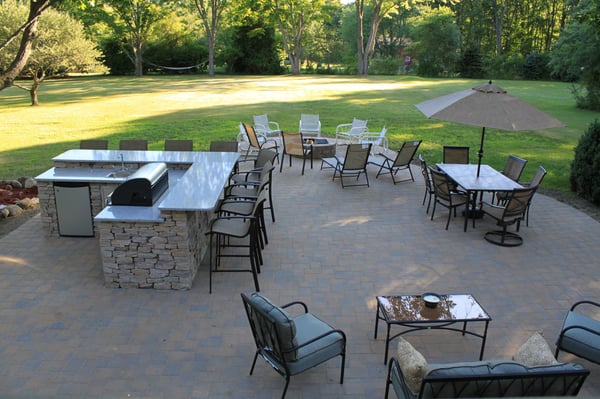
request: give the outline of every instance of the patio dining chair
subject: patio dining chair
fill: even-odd
[[[354,117],[352,123],[340,124],[336,126],[336,130],[335,141],[337,145],[339,139],[343,139],[347,140],[351,143],[356,141],[360,135],[367,131],[367,120],[363,120],[355,118]]]
[[[80,149],[102,150],[104,150],[108,149],[108,140],[97,140],[93,139],[91,140],[81,140],[80,143]]]
[[[456,217],[456,207],[465,206],[469,198],[465,193],[452,190],[453,183],[446,173],[429,166],[428,169],[432,179],[434,191],[434,202],[430,221],[433,220],[437,204],[440,204],[448,209],[448,217],[445,229],[448,230],[449,225],[452,214]]]
[[[280,306],[276,306],[267,298],[257,293],[248,294],[240,293],[255,343],[256,349],[250,371],[252,376],[259,355],[276,371],[285,378],[286,382],[281,398],[284,399],[290,382],[290,377],[296,375],[336,357],[341,356],[340,384],[343,384],[345,364],[346,344],[346,335],[342,330],[336,329],[308,311],[308,307],[304,302],[296,301]],[[292,309],[299,309],[293,312],[300,314],[292,316]]]
[[[557,359],[560,351],[571,353],[577,356],[600,365],[600,321],[598,317],[600,313],[600,303],[588,300],[579,301],[572,305],[563,322],[556,344],[555,358]]]
[[[349,186],[369,186],[368,174],[366,169],[368,160],[372,145],[373,144],[348,144],[345,157],[337,157],[339,156],[324,158],[322,159],[321,170],[325,164],[328,167],[334,168],[333,181],[337,177],[341,179],[342,188]],[[344,177],[356,177],[357,182],[362,174],[364,174],[366,181],[366,183],[344,184]]]
[[[443,146],[443,163],[454,164],[469,164],[469,152],[470,148],[467,146]]]
[[[143,139],[123,139],[125,140],[120,140],[119,146],[119,150],[135,150],[146,151],[148,147],[148,143],[147,140]]]
[[[383,152],[377,155],[370,155],[368,163],[380,167],[376,176],[377,179],[382,174],[390,174],[394,184],[404,181],[410,180],[414,182],[414,177],[410,168],[410,165],[421,143],[421,140],[416,141],[410,141],[404,142],[401,148],[396,152],[394,157],[392,157]],[[401,170],[408,170],[410,177],[402,180],[396,180],[396,175]]]
[[[425,191],[422,202],[423,207],[427,198],[428,201],[426,211],[426,215],[429,212],[432,198],[434,193],[434,188],[433,183],[426,161],[423,159],[422,154],[419,154],[418,157],[422,175],[424,179]]]
[[[166,139],[164,143],[164,147],[165,151],[193,151],[193,140],[181,139]]]
[[[261,134],[257,133],[253,126],[243,122],[239,124],[240,133],[238,136],[238,142],[245,142],[247,149],[244,155],[244,159],[252,159],[252,154],[258,153],[262,149],[273,149],[277,155],[278,159],[279,147],[277,140],[273,139]]]
[[[253,115],[254,127],[258,134],[261,134],[267,137],[276,136],[274,137],[279,137],[282,132],[278,123],[279,122],[270,121],[266,113],[261,115]]]
[[[281,134],[283,149],[280,165],[280,173],[281,173],[286,155],[288,156],[290,168],[292,165],[292,157],[298,157],[302,158],[302,170],[301,174],[304,175],[306,159],[310,158],[311,166],[311,170],[313,166],[313,161],[311,147],[310,145],[305,144],[303,135],[302,133],[288,132],[284,132]]]
[[[496,220],[498,226],[502,227],[502,230],[491,231],[486,233],[484,237],[488,242],[498,245],[509,247],[522,245],[523,241],[522,237],[518,233],[521,220],[525,217],[525,213],[538,186],[532,186],[526,188],[514,189],[509,193],[505,206],[496,205],[482,201],[480,205],[481,212],[492,217]],[[516,225],[516,232],[510,232],[506,229],[512,225]]]
[[[304,136],[319,137],[321,136],[321,123],[318,114],[306,114],[302,113],[299,123],[299,132],[303,134]]]

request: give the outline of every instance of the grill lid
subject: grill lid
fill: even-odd
[[[140,167],[137,171],[132,174],[109,195],[109,204],[114,205],[145,206],[152,206],[155,200],[159,198],[164,193],[168,187],[168,173],[166,163],[150,163]]]

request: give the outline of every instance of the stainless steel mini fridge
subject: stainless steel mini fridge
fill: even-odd
[[[62,236],[80,236],[87,237],[94,236],[93,221],[91,208],[90,191],[89,184],[84,183],[56,182],[54,186],[58,223],[59,234]]]

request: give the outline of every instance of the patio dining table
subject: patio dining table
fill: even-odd
[[[448,164],[440,163],[436,166],[449,176],[455,182],[466,191],[467,195],[470,200],[466,202],[464,229],[466,233],[469,217],[476,209],[476,203],[477,195],[486,192],[511,191],[516,188],[523,188],[519,183],[507,177],[500,172],[488,165],[481,165],[479,176],[477,176],[477,164]]]

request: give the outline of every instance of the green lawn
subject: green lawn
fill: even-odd
[[[378,131],[386,125],[392,148],[398,148],[404,140],[422,139],[421,152],[430,163],[441,161],[441,149],[444,144],[471,146],[471,160],[476,160],[481,132],[479,128],[427,119],[414,107],[416,103],[477,85],[485,81],[460,79],[443,80],[412,77],[290,76],[264,77],[246,76],[184,76],[156,76],[140,78],[116,77],[95,77],[66,79],[45,82],[39,92],[41,106],[31,107],[26,91],[10,88],[0,92],[0,179],[10,179],[22,176],[35,176],[52,166],[51,158],[66,150],[78,147],[79,139],[108,138],[110,148],[116,149],[121,138],[147,138],[151,149],[161,150],[165,138],[187,138],[195,140],[195,150],[205,150],[212,139],[236,139],[239,121],[252,122],[252,114],[266,113],[286,130],[297,130],[300,113],[319,113],[325,135],[333,135],[337,124],[350,122],[353,117],[368,119],[369,130]],[[513,153],[529,160],[522,179],[529,180],[540,163],[549,171],[543,186],[567,191],[570,163],[579,137],[600,114],[577,109],[570,93],[570,84],[550,82],[495,81],[510,93],[533,104],[564,122],[567,127],[531,132],[507,132],[487,128],[483,162],[501,169],[508,154]]]

